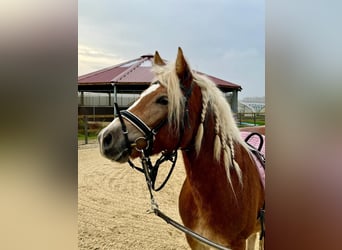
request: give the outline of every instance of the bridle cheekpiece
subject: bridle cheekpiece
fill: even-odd
[[[137,151],[141,153],[141,160],[144,160],[147,168],[137,167],[129,158],[128,162],[131,167],[145,174],[145,176],[149,176],[154,191],[158,191],[162,189],[165,185],[169,179],[172,173],[176,163],[177,159],[177,149],[171,152],[163,151],[161,156],[153,165],[150,157],[152,153],[155,136],[162,127],[167,123],[167,119],[164,119],[153,128],[152,129],[137,116],[131,112],[127,110],[119,111],[118,104],[114,102],[118,117],[120,121],[122,130],[125,140],[126,146],[126,150],[130,154],[133,148]],[[156,189],[155,184],[159,168],[160,165],[169,160],[172,164],[168,174],[162,184]],[[144,137],[138,137],[133,144],[131,143],[128,137],[128,131],[124,119],[128,120],[130,123],[143,133]]]

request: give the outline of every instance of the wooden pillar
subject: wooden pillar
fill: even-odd
[[[84,132],[85,140],[85,144],[88,144],[88,119],[87,115],[84,115],[83,120],[84,118]]]
[[[237,114],[238,112],[238,92],[237,90],[233,90],[231,101],[231,108],[234,114]]]
[[[81,106],[84,106],[84,93],[85,92],[81,91]]]
[[[114,102],[113,103],[113,107],[114,117],[115,117],[117,113],[116,114],[116,110],[114,104],[115,103],[117,103],[117,87],[114,83],[113,86],[113,98]]]

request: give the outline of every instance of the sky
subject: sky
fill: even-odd
[[[128,0],[78,0],[78,76],[100,69],[118,64],[148,54],[152,54],[157,50],[163,59],[173,62],[176,58],[178,46],[182,48],[185,56],[192,68],[207,74],[241,85],[243,89],[239,94],[240,98],[247,97],[260,97],[265,96],[265,6],[263,0]]]

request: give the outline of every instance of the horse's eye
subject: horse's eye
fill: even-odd
[[[168,98],[165,96],[161,96],[163,97],[159,97],[156,102],[159,104],[164,105],[168,105]]]

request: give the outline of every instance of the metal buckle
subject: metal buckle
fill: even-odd
[[[143,152],[144,150],[148,149],[149,145],[149,141],[144,137],[139,137],[134,141],[136,142],[130,145],[135,148],[135,150],[139,152]]]

